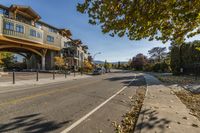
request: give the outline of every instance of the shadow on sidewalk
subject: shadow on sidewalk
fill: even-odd
[[[10,122],[4,124],[0,124],[0,132],[20,132],[14,130],[20,130],[24,132],[33,133],[45,133],[51,131],[53,131],[60,128],[64,125],[69,123],[73,120],[70,120],[59,123],[52,121],[46,121],[45,118],[41,117],[40,114],[33,114],[29,115],[16,117],[10,120]]]
[[[141,131],[141,129],[146,131],[157,128],[160,129],[161,132],[165,132],[163,131],[167,128],[169,128],[169,123],[170,125],[171,121],[165,118],[158,118],[156,115],[159,113],[155,110],[146,109],[142,111],[141,110],[140,115],[144,117],[143,119],[142,117],[142,120],[138,122],[136,127],[135,128],[136,130],[134,131],[139,132]]]

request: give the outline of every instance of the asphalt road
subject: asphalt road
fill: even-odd
[[[33,87],[30,89],[7,92],[0,94],[0,132],[23,133],[40,133],[53,132],[58,133],[62,132],[79,133],[97,133],[101,132],[110,133],[114,132],[114,128],[112,124],[113,121],[120,123],[122,117],[130,108],[130,101],[129,97],[135,95],[136,91],[140,86],[145,84],[143,76],[139,76],[138,74],[127,72],[117,72],[113,73],[107,74],[100,76],[96,76],[89,78],[81,79],[63,83],[59,83],[48,85],[43,85],[39,87]]]

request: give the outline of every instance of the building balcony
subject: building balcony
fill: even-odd
[[[12,37],[14,38],[21,39],[29,41],[43,44],[43,32],[42,30],[37,28],[33,26],[16,20],[4,17],[3,15],[2,18],[2,23],[3,21],[2,27],[3,25],[2,30],[3,30],[2,32],[4,36]]]
[[[67,54],[63,56],[73,58],[75,59],[78,59],[79,58],[78,55],[71,54]]]

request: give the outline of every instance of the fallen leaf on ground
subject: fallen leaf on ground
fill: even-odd
[[[188,119],[185,115],[185,117],[182,118],[186,120]]]
[[[200,127],[196,124],[192,124],[193,127]]]

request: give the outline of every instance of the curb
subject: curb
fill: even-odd
[[[143,122],[144,118],[144,113],[141,112],[141,111],[146,109],[146,106],[144,106],[144,103],[146,99],[148,92],[148,83],[146,81],[145,74],[144,76],[146,84],[146,91],[143,103],[142,107],[139,114],[138,119],[135,126],[134,133],[141,133],[142,128],[142,124],[141,126],[137,126],[139,125]]]

